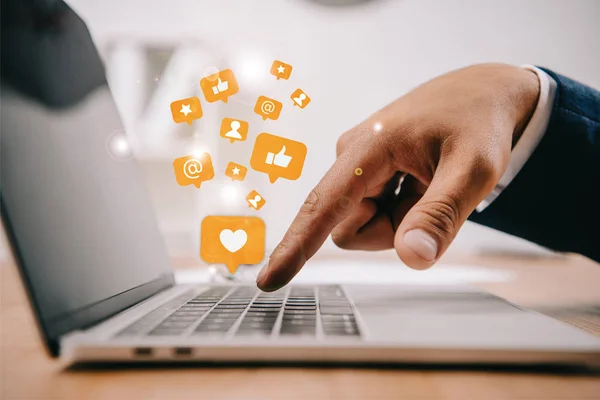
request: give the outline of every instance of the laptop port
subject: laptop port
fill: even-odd
[[[188,347],[176,347],[178,348],[174,348],[174,355],[178,357],[182,357],[191,356],[193,351],[192,348]]]
[[[153,349],[149,347],[139,347],[134,349],[134,353],[136,357],[149,357],[153,355]]]

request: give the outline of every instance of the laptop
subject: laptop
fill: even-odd
[[[291,285],[272,293],[263,293],[251,284],[177,284],[138,165],[125,149],[112,145],[121,123],[106,82],[102,64],[83,22],[62,2],[45,2],[31,13],[37,2],[2,1],[1,203],[2,219],[44,341],[50,354],[71,363],[94,362],[252,362],[419,363],[600,364],[600,338],[535,312],[525,310],[498,297],[469,288],[386,285]],[[36,15],[36,24],[28,24],[26,15]],[[18,13],[24,18],[10,18]]]

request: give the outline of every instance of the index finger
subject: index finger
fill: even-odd
[[[322,245],[335,226],[345,219],[362,200],[370,185],[381,183],[393,175],[391,165],[385,162],[386,158],[371,138],[364,140],[359,140],[339,157],[330,169],[308,196],[280,243],[270,257],[269,261],[257,278],[257,284],[260,289],[267,291],[275,290],[287,284],[298,272],[309,258],[313,256]]]

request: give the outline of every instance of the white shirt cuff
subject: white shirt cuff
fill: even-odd
[[[554,79],[542,70],[530,65],[523,66],[523,68],[530,70],[536,73],[539,79],[540,85],[540,93],[538,103],[534,112],[526,128],[512,150],[508,166],[505,172],[498,183],[489,195],[483,200],[479,204],[476,208],[476,212],[481,212],[493,202],[512,181],[530,157],[543,137],[547,129],[552,112],[557,84]]]

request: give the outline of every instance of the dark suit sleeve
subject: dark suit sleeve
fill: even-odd
[[[523,238],[554,250],[579,253],[600,262],[600,92],[549,70],[543,69],[558,83],[553,110],[548,128],[542,140],[523,168],[493,203],[480,213],[474,212],[468,219],[481,224]]]

